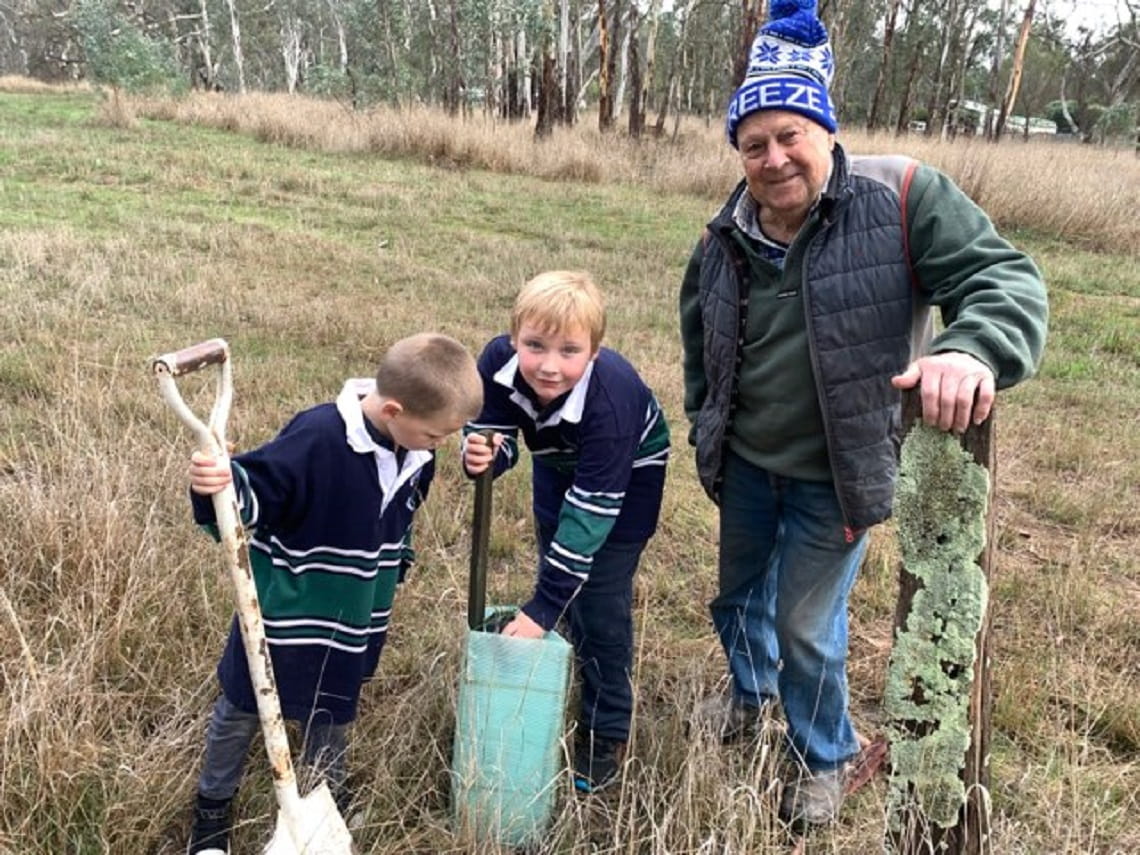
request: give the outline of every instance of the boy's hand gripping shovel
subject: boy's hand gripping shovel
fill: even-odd
[[[233,584],[238,620],[279,806],[274,835],[264,852],[268,855],[350,855],[353,851],[351,836],[325,782],[304,797],[300,797],[289,749],[288,740],[276,687],[255,585],[245,548],[246,538],[241,522],[233,483],[212,497],[220,537]],[[228,345],[223,339],[214,339],[152,359],[152,367],[164,399],[194,433],[201,450],[219,460],[228,460],[225,431],[232,399],[232,370]],[[174,378],[211,365],[219,366],[216,394],[208,425],[198,419],[181,398]]]

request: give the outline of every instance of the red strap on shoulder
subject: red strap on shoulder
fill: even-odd
[[[906,167],[902,180],[900,190],[900,200],[903,246],[907,264],[912,284],[915,289],[919,290],[919,282],[911,260],[909,240],[909,224],[907,214],[908,195],[914,172],[917,167],[917,161],[912,160]]]

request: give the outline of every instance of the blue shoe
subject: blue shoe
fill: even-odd
[[[611,784],[619,778],[624,760],[626,745],[625,741],[596,736],[590,731],[580,731],[575,745],[574,786],[577,791],[586,794],[598,792]]]

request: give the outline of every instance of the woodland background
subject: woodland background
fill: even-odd
[[[768,14],[765,0],[216,0],[0,0],[0,74],[26,75],[44,81],[89,80],[128,90],[280,91],[334,97],[358,109],[377,104],[442,106],[449,112],[534,120],[537,134],[547,135],[552,125],[596,121],[603,130],[621,123],[634,138],[647,131],[675,134],[681,113],[719,122],[728,93],[743,74],[752,35]],[[820,16],[829,29],[839,68],[831,92],[844,126],[917,131],[937,137],[979,131],[988,136],[1044,130],[1087,141],[1136,140],[1140,93],[1140,33],[1137,0],[1101,0],[1069,5],[1050,0],[820,0]],[[1035,126],[1023,117],[1049,120]]]
[[[796,846],[778,822],[780,720],[744,752],[687,727],[694,704],[724,687],[724,660],[706,609],[715,587],[716,511],[699,490],[685,436],[676,299],[684,264],[702,227],[740,177],[739,161],[723,139],[723,109],[763,7],[750,0],[508,2],[504,0],[136,0],[0,0],[0,855],[174,855],[184,850],[202,742],[233,599],[214,544],[191,525],[184,492],[189,436],[160,399],[147,369],[150,356],[219,335],[234,348],[236,398],[230,434],[240,450],[265,442],[295,411],[335,396],[346,376],[366,376],[389,343],[415,329],[441,329],[475,349],[503,329],[516,288],[543,268],[589,269],[609,295],[608,344],[630,357],[661,399],[676,438],[661,523],[636,578],[635,728],[623,783],[604,799],[577,799],[567,781],[541,855],[758,855]],[[1005,855],[1123,855],[1140,851],[1140,217],[1140,159],[1135,154],[1140,54],[1135,0],[1103,6],[1097,26],[1083,30],[1045,3],[970,5],[958,0],[829,1],[821,7],[839,58],[840,141],[852,153],[905,152],[945,170],[1042,269],[1049,289],[1052,327],[1038,377],[1002,394],[997,411],[996,562],[990,591],[993,695],[989,852]],[[401,591],[378,678],[367,687],[352,742],[355,840],[365,854],[500,853],[451,826],[449,762],[465,616],[472,495],[451,443],[440,450],[438,479],[417,523],[418,566]],[[898,552],[890,522],[876,529],[851,602],[851,709],[861,733],[883,732],[882,690],[898,593]],[[490,590],[501,603],[519,602],[531,588],[534,557],[526,471],[497,481]],[[838,823],[797,844],[807,853],[866,853],[882,849],[887,781],[879,775],[849,800]],[[239,798],[235,853],[258,851],[276,812],[263,754],[256,748]],[[213,400],[207,377],[187,378],[186,395],[201,413]],[[1049,120],[1057,130],[1038,136],[1018,115]]]

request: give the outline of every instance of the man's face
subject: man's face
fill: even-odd
[[[777,110],[762,110],[746,117],[738,128],[737,143],[749,192],[762,209],[798,226],[803,220],[823,189],[831,163],[831,153],[835,139],[826,129],[812,120],[793,112]]]

